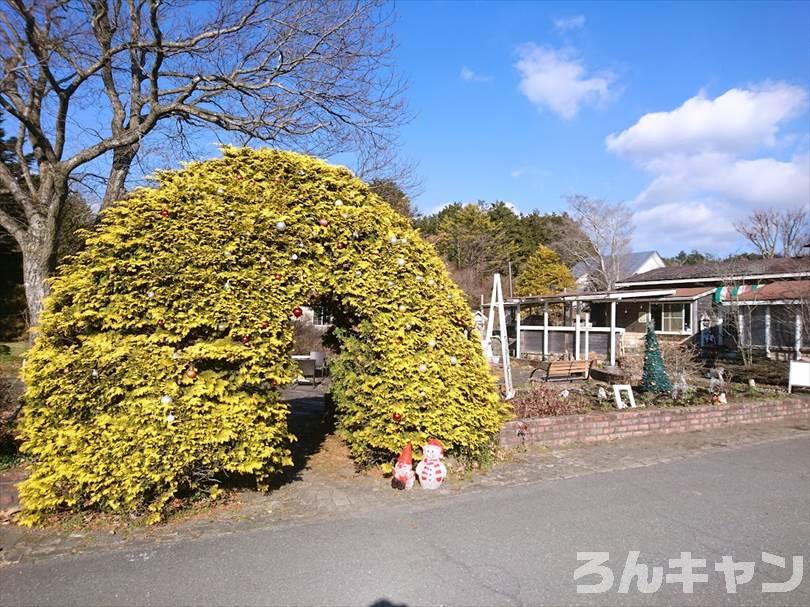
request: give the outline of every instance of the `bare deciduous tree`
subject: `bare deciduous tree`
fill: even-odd
[[[801,206],[794,209],[777,210],[773,209],[763,209],[754,211],[744,222],[739,222],[734,224],[735,229],[750,242],[763,257],[772,258],[778,255],[787,256],[797,256],[810,237],[810,222],[808,222],[808,210],[806,206]]]
[[[240,144],[258,140],[322,155],[366,151],[360,162],[368,168],[368,160],[389,158],[392,129],[403,120],[402,87],[390,64],[390,8],[380,0],[328,2],[301,0],[221,0],[205,3],[177,0],[4,0],[0,15],[0,107],[17,123],[16,156],[34,155],[34,166],[17,177],[0,164],[0,184],[21,208],[19,215],[0,211],[0,226],[15,238],[23,252],[25,285],[31,321],[36,323],[47,288],[46,279],[52,267],[57,224],[72,181],[96,177],[103,183],[102,207],[123,196],[134,163],[144,154],[144,138],[163,135],[178,149],[188,148],[201,129],[213,130]]]
[[[630,245],[633,228],[631,212],[624,203],[609,203],[605,201],[592,199],[582,195],[574,195],[567,198],[571,215],[586,237],[571,242],[568,248],[577,260],[586,264],[588,270],[590,286],[595,289],[613,289],[622,276],[622,265],[623,257],[630,253]]]

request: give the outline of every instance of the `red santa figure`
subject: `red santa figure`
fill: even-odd
[[[442,443],[436,439],[429,439],[423,447],[423,460],[416,466],[416,473],[419,478],[422,489],[436,489],[440,487],[446,476],[446,466],[440,461],[443,456],[444,448]]]
[[[412,448],[410,443],[407,443],[400,453],[394,469],[392,481],[392,487],[399,490],[406,489],[410,490],[413,487],[415,476],[412,466]]]

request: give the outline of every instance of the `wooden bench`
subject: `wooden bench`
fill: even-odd
[[[582,379],[585,380],[589,379],[592,361],[586,360],[574,360],[566,361],[562,360],[542,363],[538,368],[534,369],[530,375],[529,380],[534,381],[541,379],[546,382],[551,381],[566,381]],[[535,375],[539,371],[542,377],[536,379]]]

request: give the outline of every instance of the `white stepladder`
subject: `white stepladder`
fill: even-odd
[[[492,341],[496,311],[499,316],[499,327],[501,350],[500,360],[503,368],[506,400],[513,398],[515,393],[513,388],[505,311],[500,273],[494,273],[493,284],[486,333],[482,341],[482,345],[485,355],[489,361],[494,361],[495,357],[492,351]]]

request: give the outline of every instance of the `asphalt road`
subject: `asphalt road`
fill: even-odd
[[[436,499],[419,508],[409,505],[354,517],[185,541],[138,551],[125,550],[49,559],[0,569],[0,604],[8,605],[350,605],[384,607],[414,605],[810,605],[810,438],[805,437],[695,457],[679,462]],[[708,576],[708,581],[695,583],[693,594],[684,593],[682,583],[664,582],[658,591],[641,595],[634,584],[627,595],[617,591],[629,550],[639,551],[638,562],[663,568],[665,574],[678,573],[668,562],[686,552],[707,560],[707,568],[695,570]],[[600,594],[577,594],[576,585],[598,583],[598,574],[574,580],[578,552],[609,552],[608,566],[616,577],[610,589]],[[713,567],[725,555],[756,563],[753,579],[728,595],[723,575]],[[783,582],[791,577],[793,555],[803,556],[803,579],[798,588],[788,593],[762,593],[762,583]],[[785,570],[763,562],[762,551],[788,558]]]

